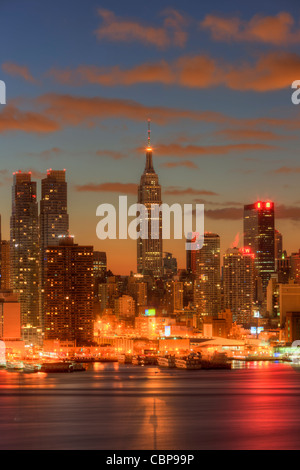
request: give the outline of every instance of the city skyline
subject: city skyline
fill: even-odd
[[[95,231],[95,210],[100,203],[115,203],[119,194],[129,194],[132,202],[136,202],[137,184],[144,165],[145,123],[149,116],[152,121],[155,167],[160,179],[163,201],[170,204],[203,201],[206,206],[206,230],[221,235],[221,255],[232,245],[238,233],[243,238],[242,205],[260,200],[272,200],[277,208],[277,229],[284,234],[284,245],[288,252],[297,252],[300,206],[296,191],[299,172],[298,155],[298,107],[291,103],[291,84],[297,78],[299,5],[287,3],[279,8],[273,1],[241,6],[238,12],[233,5],[217,1],[213,8],[209,5],[183,5],[178,1],[172,2],[172,6],[154,1],[149,5],[140,5],[134,1],[125,6],[119,1],[90,2],[88,6],[75,2],[77,18],[68,15],[67,5],[47,8],[47,15],[37,2],[30,0],[26,6],[18,5],[18,20],[8,5],[3,6],[6,20],[2,33],[6,38],[0,75],[7,85],[7,104],[0,108],[0,128],[4,161],[0,173],[0,209],[3,219],[3,238],[8,238],[7,221],[10,215],[6,197],[13,171],[32,169],[33,175],[42,177],[46,168],[68,168],[70,225],[79,243],[91,243],[96,249],[107,252],[111,270],[126,274],[135,269],[136,244],[128,240],[116,244],[112,241],[98,242]],[[180,268],[186,264],[181,242],[171,241],[164,244],[164,250],[176,254]],[[221,24],[234,24],[231,37],[222,38]],[[24,25],[32,22],[33,15],[40,20],[33,23],[32,33],[28,35]],[[18,21],[13,35],[9,25]],[[264,27],[266,35],[259,35],[259,27]],[[267,26],[274,23],[277,35]],[[76,19],[81,18],[79,36]],[[23,42],[23,54],[18,47]],[[122,30],[122,39],[117,33]]]
[[[199,465],[202,450],[245,450],[300,449],[299,391],[300,387],[300,159],[300,2],[293,0],[211,1],[153,0],[147,3],[136,0],[55,0],[46,3],[39,0],[0,0],[0,140],[0,450],[99,450],[102,465]]]

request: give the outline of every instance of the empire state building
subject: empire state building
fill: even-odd
[[[148,145],[146,151],[146,164],[144,172],[141,177],[140,184],[138,190],[138,203],[144,205],[147,210],[141,217],[140,227],[145,223],[148,227],[148,237],[145,239],[139,238],[137,241],[137,267],[138,273],[147,274],[157,278],[161,277],[162,273],[162,261],[163,257],[162,238],[162,217],[161,212],[157,212],[154,208],[161,205],[161,187],[159,184],[158,176],[154,169],[152,156],[153,152],[150,143],[150,121],[148,121]],[[158,233],[154,233],[154,226],[158,227]]]

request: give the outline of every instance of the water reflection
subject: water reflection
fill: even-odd
[[[156,367],[144,368],[127,365],[97,363],[89,366],[87,372],[76,374],[37,374],[29,375],[0,370],[0,449],[7,449],[137,449],[227,449],[300,448],[299,436],[300,432],[300,368],[294,369],[292,365],[261,362],[235,363],[233,371],[201,371],[163,370]]]

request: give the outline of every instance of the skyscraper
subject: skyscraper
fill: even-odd
[[[193,237],[191,233],[190,238],[187,238],[186,242],[190,244],[192,244],[192,249],[186,249],[186,269],[189,274],[196,274],[196,263],[197,255],[198,247],[197,249],[198,244],[196,242],[196,236]]]
[[[277,230],[275,230],[275,260],[278,260],[282,258],[283,252],[283,237],[281,233]]]
[[[90,344],[93,340],[93,246],[76,246],[72,237],[62,237],[59,242],[59,246],[49,246],[46,250],[47,265],[45,275],[45,318],[44,322],[45,332],[45,340],[56,340],[76,342],[77,346]]]
[[[138,203],[143,204],[147,210],[147,215],[142,214],[140,218],[140,227],[145,223],[148,228],[148,237],[144,239],[140,238],[137,241],[137,267],[138,273],[144,274],[148,274],[154,277],[161,277],[162,273],[162,261],[163,257],[162,236],[162,217],[161,212],[154,214],[155,208],[161,205],[161,187],[159,184],[158,176],[153,168],[152,151],[150,143],[150,126],[148,132],[148,146],[146,150],[146,164],[144,172],[141,177],[140,184],[138,190]],[[157,223],[158,229],[158,233],[154,233],[152,229],[152,221]]]
[[[48,170],[46,178],[42,179],[41,186],[40,220],[40,244],[42,254],[47,246],[58,246],[60,238],[59,237],[68,235],[69,227],[69,217],[67,211],[67,185],[65,177],[65,170],[59,171]]]
[[[244,206],[244,247],[250,247],[255,256],[255,262],[258,274],[261,278],[264,292],[266,292],[267,286],[272,273],[275,271],[275,231],[274,224],[275,220],[274,211],[274,202],[260,202]]]
[[[42,179],[41,186],[40,219],[40,305],[41,319],[44,320],[44,297],[45,271],[47,262],[46,255],[46,248],[49,246],[58,246],[61,238],[67,236],[69,232],[69,217],[67,211],[67,184],[65,178],[65,170],[61,171],[55,171],[51,169],[47,171],[47,177]]]
[[[248,328],[251,324],[253,309],[253,305],[255,294],[255,270],[254,255],[249,248],[243,249],[234,248],[227,250],[224,256],[223,271],[224,306],[226,309],[230,309],[233,315],[233,320]]]
[[[196,278],[194,286],[194,303],[200,314],[205,315],[217,316],[221,308],[221,287],[220,264],[220,237],[216,234],[206,232],[204,236],[204,243],[202,249],[197,251],[196,266]]]
[[[11,229],[10,237],[11,257],[11,282],[13,290],[18,293],[21,305],[21,313],[22,335],[23,339],[28,343],[34,343],[38,342],[41,331],[41,325],[39,311],[39,241],[38,218],[38,209],[36,189],[36,182],[31,182],[31,173],[24,173],[20,172],[14,174],[12,192],[12,211],[10,227]]]
[[[11,288],[10,275],[10,241],[4,240],[2,240],[1,243],[1,289],[4,290],[8,290]]]

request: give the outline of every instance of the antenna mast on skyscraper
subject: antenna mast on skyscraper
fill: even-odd
[[[150,141],[151,137],[151,129],[150,127],[151,123],[151,119],[148,119],[148,147],[149,149],[151,145]]]

